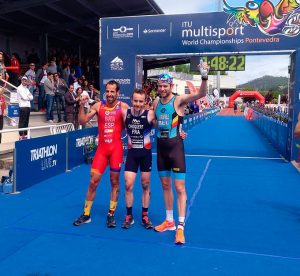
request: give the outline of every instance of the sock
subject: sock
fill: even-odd
[[[127,211],[127,215],[131,215],[132,217],[132,207],[126,207]]]
[[[147,216],[148,216],[148,208],[146,208],[142,207],[142,217]]]
[[[86,215],[90,216],[91,209],[93,202],[94,201],[87,201],[86,199],[84,207],[84,215]]]
[[[173,217],[173,210],[166,210],[166,220],[170,222],[172,222],[174,220]]]
[[[179,220],[178,227],[179,228],[184,229],[184,225],[185,217],[179,217],[178,220]]]
[[[107,213],[110,215],[114,215],[117,205],[117,202],[115,201],[110,200],[109,212]]]

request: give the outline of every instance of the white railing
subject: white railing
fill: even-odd
[[[10,129],[6,129],[0,130],[0,133],[6,133],[23,131],[27,131],[27,138],[30,139],[31,135],[31,131],[35,130],[48,129],[49,129],[50,134],[55,134],[64,133],[75,130],[74,125],[71,123],[67,123],[65,124],[59,124],[55,125],[55,124],[44,126],[29,127],[25,128]]]
[[[1,81],[5,83],[12,88],[16,90],[17,90],[17,87],[12,84],[9,82],[3,79],[0,79]],[[1,85],[0,86],[0,87],[4,89],[4,90],[10,94],[11,94],[12,91],[5,87]],[[4,97],[5,97],[9,99],[10,101],[10,96],[8,96],[4,94],[3,93]]]
[[[5,91],[9,93],[9,96],[3,93],[3,95],[8,101],[6,102],[10,103],[11,97],[11,95],[12,91],[5,87],[1,85],[0,86]],[[1,78],[1,81],[5,83],[12,88],[16,89],[18,88],[9,82]],[[16,121],[12,118],[7,115],[8,111],[8,104],[6,107],[6,111],[4,115],[7,118],[16,123]]]

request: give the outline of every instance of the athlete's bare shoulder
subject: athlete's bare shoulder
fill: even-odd
[[[102,104],[101,102],[96,102],[91,108],[91,110],[96,110],[94,111],[99,112],[99,110]]]
[[[155,113],[155,111],[157,106],[160,98],[158,97],[157,96],[153,102],[153,107]]]
[[[121,109],[124,122],[125,121],[127,113],[127,110],[130,108],[128,104],[124,102],[121,102]]]
[[[156,127],[156,121],[155,114],[154,110],[149,110],[148,113],[148,117],[147,115],[148,122],[154,124]]]
[[[121,101],[121,103],[120,101],[122,109],[126,110],[129,109],[129,105],[126,103]]]

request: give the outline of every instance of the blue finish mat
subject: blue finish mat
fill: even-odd
[[[0,195],[1,220],[0,225],[0,275],[144,275],[163,274],[180,275],[187,273],[198,275],[300,275],[300,175],[291,164],[283,161],[278,153],[252,125],[241,117],[215,117],[192,128],[185,143],[187,158],[187,190],[188,196],[185,232],[187,243],[183,246],[173,245],[175,232],[156,233],[152,230],[146,230],[140,225],[141,203],[141,188],[138,181],[134,189],[135,200],[133,210],[135,224],[131,229],[125,230],[120,227],[125,215],[124,190],[124,180],[121,176],[121,192],[116,214],[117,228],[108,230],[105,224],[109,201],[110,186],[108,172],[105,173],[97,191],[97,196],[92,209],[92,223],[78,227],[72,225],[73,220],[81,214],[89,177],[89,166],[83,165],[70,172],[57,176],[25,190],[19,195]],[[165,217],[165,211],[162,191],[157,172],[155,168],[156,158],[154,153],[154,168],[151,178],[151,204],[148,212],[153,223],[158,225]],[[176,206],[174,205],[175,218],[177,218]]]

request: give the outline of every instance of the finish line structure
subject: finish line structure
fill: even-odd
[[[141,88],[143,81],[143,63],[149,59],[220,55],[271,55],[284,54],[290,56],[289,105],[289,116],[287,142],[287,154],[286,159],[293,160],[297,158],[298,150],[295,144],[293,133],[300,107],[300,94],[299,90],[300,78],[300,62],[298,45],[300,45],[299,28],[299,21],[293,20],[299,16],[297,10],[291,12],[279,28],[270,31],[257,24],[253,26],[238,21],[226,4],[226,9],[222,12],[175,15],[166,15],[144,16],[104,18],[99,20],[100,27],[100,88],[105,92],[105,83],[111,79],[117,80],[121,85],[121,99],[130,102],[130,96],[134,88]],[[297,31],[292,32],[292,28]]]

